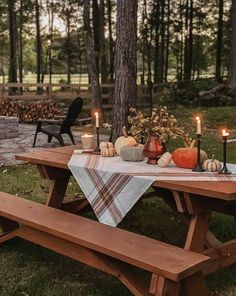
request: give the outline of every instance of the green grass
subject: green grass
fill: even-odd
[[[117,280],[103,273],[25,241],[18,239],[10,242],[1,247],[0,260],[0,296],[81,296],[85,295],[108,296],[125,296],[130,294]],[[121,223],[120,227],[152,237],[175,245],[182,246],[186,235],[186,228],[171,209],[163,202],[155,197],[137,203]],[[49,182],[40,178],[35,166],[27,165],[21,165],[12,167],[0,169],[0,190],[45,204],[49,190]],[[224,125],[233,129],[236,125],[234,115],[236,111],[235,107],[230,108],[188,109],[182,110],[178,109],[174,110],[177,116],[193,135],[195,127],[191,117],[197,112],[201,112],[205,120],[204,124],[209,129],[203,133],[203,148],[210,154],[215,153],[216,157],[221,159],[222,149],[218,130],[224,120]],[[211,295],[226,296],[236,295],[236,267],[234,266],[213,274],[207,277],[207,282]],[[236,237],[236,230],[234,218],[222,214],[214,213],[210,223],[210,229],[218,237],[224,240]],[[67,192],[69,199],[79,192],[79,187],[72,177]],[[229,161],[236,163],[236,156],[234,152],[236,143],[229,144]],[[172,141],[170,150],[178,145],[182,145],[180,141],[176,142]],[[141,273],[146,279],[146,273]],[[95,218],[91,213],[90,217]]]

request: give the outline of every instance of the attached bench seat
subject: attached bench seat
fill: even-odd
[[[19,237],[28,240],[79,261],[109,273],[119,278],[130,290],[135,295],[150,295],[150,293],[157,295],[181,295],[180,292],[181,281],[185,281],[187,287],[192,284],[202,286],[201,296],[207,295],[206,289],[201,271],[208,263],[209,258],[203,255],[188,251],[147,237],[123,230],[118,228],[114,228],[86,218],[78,216],[34,202],[24,199],[16,197],[6,193],[0,192],[0,224],[4,232],[0,239],[0,243],[5,241],[13,237]],[[151,286],[149,290],[143,286],[141,281],[136,279],[129,271],[129,264],[148,271],[152,274]],[[198,295],[191,292],[185,295]]]

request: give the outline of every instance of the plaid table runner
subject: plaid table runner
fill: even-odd
[[[173,164],[164,169],[157,166],[147,165],[145,161],[141,162],[125,162],[118,156],[109,158],[98,155],[86,154],[74,154],[69,161],[68,166],[81,188],[92,207],[99,221],[112,226],[116,226],[124,217],[128,212],[151,185],[155,180],[202,181],[236,181],[236,165],[230,164],[227,166],[233,173],[227,176],[216,173],[207,173],[209,172],[200,173],[192,172],[192,170],[178,168]]]

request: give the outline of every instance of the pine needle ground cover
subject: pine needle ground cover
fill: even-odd
[[[0,296],[71,296],[86,295],[107,296],[130,295],[129,291],[113,278],[103,273],[50,251],[20,239],[15,239],[1,247],[0,256]],[[120,227],[176,245],[183,246],[186,233],[186,228],[172,210],[158,198],[153,198],[138,202],[122,222]],[[205,125],[203,140],[203,147],[209,154],[214,153],[216,158],[222,160],[222,147],[218,131],[220,126],[226,126],[232,129],[236,126],[236,108],[232,107],[227,108],[212,108],[203,110],[183,109],[176,110],[176,116],[194,135],[194,125],[191,117],[196,112],[202,112]],[[20,165],[15,167],[1,168],[0,173],[0,190],[42,203],[46,201],[49,190],[49,182],[41,179],[35,167],[31,165]],[[236,267],[234,266],[213,274],[207,277],[207,282],[211,295],[228,296],[236,295]],[[233,218],[222,214],[214,213],[213,218],[210,223],[210,229],[219,239],[226,240],[236,237],[236,226]],[[67,198],[71,198],[81,190],[72,177],[67,192]],[[229,162],[236,163],[235,143],[230,143],[228,148]],[[182,143],[170,143],[171,148]],[[89,217],[94,219],[93,213],[88,213]],[[143,273],[145,280],[147,274]]]

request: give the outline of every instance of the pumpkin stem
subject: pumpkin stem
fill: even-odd
[[[128,135],[126,131],[126,127],[124,126],[123,125],[122,132],[123,135],[126,139],[128,136]]]
[[[214,153],[213,155],[212,153],[212,161],[214,161],[215,157]]]
[[[190,148],[193,148],[195,145],[196,140],[193,140],[190,145]]]

